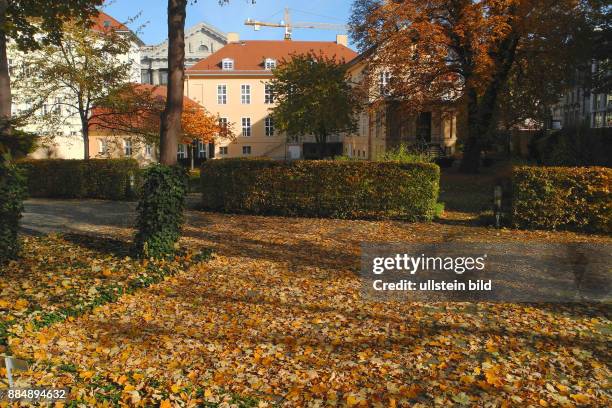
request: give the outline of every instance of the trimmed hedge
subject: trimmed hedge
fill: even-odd
[[[132,159],[109,159],[73,160],[47,159],[45,160],[25,160],[19,162],[19,166],[25,170],[30,196],[42,198],[91,198],[113,200],[125,200],[134,198],[139,185],[140,173],[137,161]]]
[[[171,255],[176,251],[175,247],[179,239],[184,221],[185,198],[188,190],[188,177],[187,170],[179,166],[153,165],[145,170],[144,177],[143,191],[138,204],[137,233],[134,240],[134,249],[137,256],[144,258],[162,258]]]
[[[4,162],[0,157],[0,265],[5,262],[16,257],[19,251],[18,231],[19,227],[19,222],[23,209],[23,204],[26,194],[25,180],[19,170],[14,166]]]
[[[258,159],[225,159],[206,161],[201,170],[203,209],[221,212],[354,219],[376,219],[431,220],[435,214],[439,190],[440,170],[435,164],[423,163],[402,164],[394,162],[346,161],[297,161],[289,162]]]
[[[513,172],[513,192],[512,219],[515,226],[529,228],[552,229],[572,229],[585,231],[606,232],[612,232],[612,169],[603,167],[534,167],[525,166],[515,168]]]

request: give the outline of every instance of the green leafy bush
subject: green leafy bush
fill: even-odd
[[[386,161],[404,163],[429,163],[434,161],[434,159],[425,148],[414,147],[410,147],[404,144],[400,144],[397,148],[384,152],[376,158],[379,161]]]
[[[187,172],[184,168],[177,166],[171,167],[160,165],[154,165],[145,170],[141,197],[138,204],[137,232],[134,242],[136,255],[146,258],[162,258],[174,253],[179,239],[184,220],[185,199],[188,187],[188,177]]]
[[[439,190],[439,169],[435,164],[423,163],[406,164],[387,162],[355,161],[297,161],[289,162],[255,159],[226,159],[209,161],[201,167],[203,208],[214,211],[239,213],[341,218],[428,220],[434,218]]]
[[[512,219],[514,224],[519,227],[550,229],[561,229],[565,228],[588,231],[612,232],[612,169],[601,167],[531,167],[526,166],[514,168],[512,180],[513,190]]]
[[[135,198],[140,182],[140,171],[137,161],[132,159],[84,160],[69,160],[52,159],[48,160],[25,160],[19,162],[19,166],[25,170],[29,192],[32,197],[57,198],[90,198],[116,200],[123,200]]]
[[[23,204],[26,194],[25,180],[19,170],[14,165],[7,163],[0,159],[0,264],[16,257],[19,250],[19,242],[17,237],[19,226],[19,222],[23,208]]]

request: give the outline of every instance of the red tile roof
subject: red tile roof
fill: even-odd
[[[213,54],[194,65],[187,70],[188,75],[203,73],[229,73],[265,72],[264,64],[265,58],[271,58],[280,62],[289,59],[291,55],[302,54],[310,52],[323,55],[329,58],[333,58],[340,62],[348,62],[355,58],[358,54],[346,46],[331,42],[303,41],[284,40],[276,41],[247,40],[228,44]],[[220,64],[224,58],[234,59],[234,71],[223,71]]]
[[[100,11],[97,16],[92,16],[93,25],[93,29],[100,31],[106,31],[110,29],[121,31],[130,31],[128,27],[114,18],[104,12]]]

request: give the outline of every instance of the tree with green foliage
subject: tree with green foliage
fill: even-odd
[[[288,138],[300,137],[313,135],[318,145],[319,158],[323,158],[327,141],[330,136],[340,133],[354,131],[357,124],[356,118],[359,111],[361,98],[356,87],[352,86],[347,76],[345,65],[333,58],[308,53],[294,56],[288,61],[284,61],[274,72],[274,77],[271,83],[276,101],[276,106],[270,110],[276,128],[286,133]]]
[[[47,106],[47,114],[38,117],[31,115],[27,123],[37,124],[44,129],[50,129],[57,125],[64,125],[67,121],[80,123],[84,147],[84,158],[89,160],[89,131],[91,124],[97,120],[94,110],[95,106],[103,105],[108,97],[129,83],[132,65],[130,61],[120,59],[131,49],[130,37],[111,29],[98,29],[76,22],[64,23],[63,35],[57,42],[43,46],[35,52],[26,54],[20,59],[26,69],[17,69],[12,88],[19,91],[19,101],[33,107]]]
[[[9,73],[7,50],[10,39],[15,42],[20,51],[29,51],[37,49],[46,44],[58,43],[62,36],[64,24],[69,21],[79,21],[84,24],[89,21],[91,16],[98,13],[97,7],[102,5],[104,0],[67,0],[59,1],[37,0],[0,0],[0,133],[11,133],[11,113],[12,97]]]

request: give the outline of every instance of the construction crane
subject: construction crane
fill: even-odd
[[[349,26],[341,24],[304,22],[291,23],[291,17],[289,8],[285,8],[284,15],[284,19],[278,23],[265,22],[253,20],[249,18],[245,21],[245,25],[249,26],[253,26],[255,31],[259,31],[262,27],[285,28],[285,39],[290,41],[293,29],[317,29],[341,31],[346,32]]]

